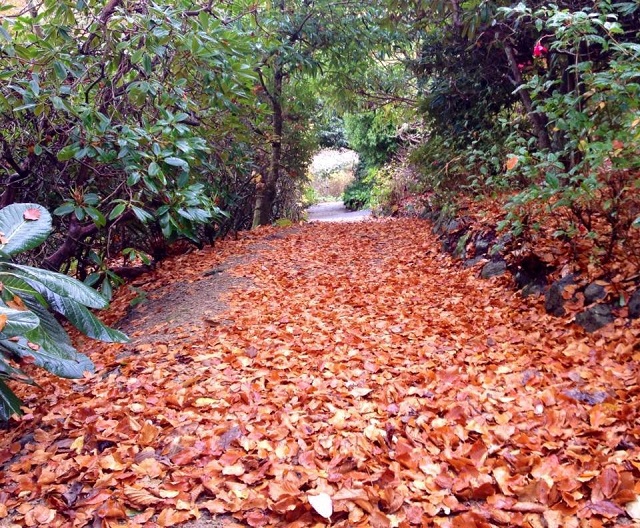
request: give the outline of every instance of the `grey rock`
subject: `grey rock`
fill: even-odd
[[[473,258],[465,260],[463,264],[463,268],[468,268],[472,267],[482,261],[485,260],[483,256],[477,256]]]
[[[602,403],[607,400],[608,395],[606,392],[602,391],[589,392],[581,391],[577,389],[570,389],[563,391],[563,394],[568,397],[579,402],[588,404],[593,406],[594,405]]]
[[[588,332],[593,332],[607,325],[614,321],[614,317],[610,306],[606,304],[598,304],[575,316],[575,323],[584,328]]]
[[[575,282],[575,277],[572,273],[551,284],[545,295],[545,310],[550,314],[559,317],[565,315],[563,292],[566,286]]]
[[[478,237],[474,242],[475,251],[474,256],[477,257],[486,255],[488,253],[491,246],[495,240],[495,235],[491,233]]]
[[[507,266],[505,260],[497,260],[489,262],[482,268],[481,275],[482,278],[485,279],[502,275],[506,272]]]
[[[450,234],[459,230],[461,226],[461,224],[458,220],[454,219],[446,223],[443,228],[444,233]]]
[[[543,294],[545,289],[545,285],[540,283],[531,283],[526,285],[522,288],[521,293],[522,297],[525,297],[541,295]]]
[[[502,235],[496,240],[494,245],[490,248],[489,253],[490,255],[494,255],[498,253],[503,252],[508,244],[513,240],[513,236],[511,233],[507,233]]]
[[[596,283],[591,283],[584,290],[585,304],[591,304],[596,301],[602,299],[606,296],[606,291],[604,287]]]
[[[629,317],[633,319],[640,318],[640,288],[630,297],[628,304],[628,309]]]

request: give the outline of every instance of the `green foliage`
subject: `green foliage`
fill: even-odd
[[[436,28],[427,32],[421,37],[421,51],[418,59],[409,63],[419,80],[420,103],[417,110],[423,117],[430,131],[438,136],[444,137],[456,148],[466,148],[473,142],[477,134],[493,127],[495,123],[495,116],[504,109],[513,106],[517,99],[510,84],[504,81],[508,75],[508,68],[503,58],[503,52],[497,47],[472,46],[463,36],[457,37],[443,28]]]
[[[537,1],[502,7],[500,2],[456,4],[452,10],[442,3],[422,3],[414,21],[413,40],[419,45],[420,55],[409,64],[419,79],[420,107],[426,130],[425,141],[412,151],[411,161],[420,168],[423,191],[433,191],[433,202],[452,203],[460,192],[479,194],[519,191],[511,201],[507,224],[519,235],[538,226],[540,214],[552,215],[559,225],[556,235],[569,240],[582,236],[594,242],[597,252],[608,259],[619,242],[628,243],[631,227],[640,224],[638,194],[640,165],[637,148],[640,118],[640,43],[640,11],[638,3],[585,2],[579,1],[553,4]],[[410,2],[404,2],[394,16],[406,19]]]
[[[346,188],[343,197],[343,202],[346,208],[353,211],[368,207],[371,198],[372,182],[360,179],[355,181]]]
[[[349,146],[347,141],[344,120],[335,113],[333,113],[321,121],[317,131],[319,146],[323,148],[337,148],[335,149],[346,148]]]
[[[365,167],[378,167],[388,161],[398,147],[398,139],[396,129],[395,115],[390,112],[381,110],[377,110],[355,114],[349,114],[345,116],[345,129],[349,146],[359,154],[361,162]]]
[[[536,204],[545,204],[549,211],[566,210],[570,212],[568,222],[555,234],[571,238],[583,234],[593,239],[605,258],[610,257],[616,243],[624,239],[638,214],[637,190],[640,186],[640,159],[637,152],[640,116],[640,44],[624,40],[626,34],[621,21],[620,5],[604,6],[601,11],[587,8],[571,12],[552,6],[534,12],[521,6],[513,10],[505,10],[506,15],[530,20],[547,35],[550,56],[546,71],[530,75],[522,88],[530,92],[537,111],[544,115],[552,132],[553,145],[550,151],[533,150],[527,138],[517,133],[511,136],[511,145],[519,162],[516,169],[529,180],[529,186],[513,199],[511,219],[516,230],[522,230],[525,225],[522,220]],[[604,220],[608,226],[605,232],[596,230],[597,218]]]
[[[0,176],[10,184],[14,201],[28,198],[42,203],[55,212],[54,228],[62,235],[78,226],[82,228],[82,241],[90,243],[101,258],[160,233],[168,240],[184,237],[197,242],[202,238],[202,227],[225,223],[222,195],[226,189],[221,179],[232,173],[249,171],[251,132],[243,121],[257,115],[253,91],[256,81],[250,41],[239,27],[222,23],[226,13],[214,10],[192,13],[192,2],[179,0],[168,5],[149,3],[136,11],[118,7],[110,13],[104,1],[89,4],[64,1],[46,2],[35,18],[30,12],[6,20],[7,38],[0,40],[0,54],[2,58],[0,96]],[[90,273],[94,265],[77,244],[63,259],[46,263],[54,267],[75,259],[82,274]]]
[[[0,420],[7,420],[14,414],[21,414],[20,401],[5,382],[14,381],[35,385],[34,381],[15,364],[32,363],[60,377],[73,378],[82,377],[84,371],[93,371],[93,364],[87,357],[76,351],[65,331],[49,310],[53,311],[63,316],[80,331],[93,338],[110,342],[123,342],[127,340],[125,334],[105,326],[87,308],[106,308],[107,300],[92,289],[68,276],[46,270],[18,264],[12,261],[11,257],[42,244],[51,231],[51,217],[46,209],[39,205],[27,203],[10,205],[0,210],[0,358]]]

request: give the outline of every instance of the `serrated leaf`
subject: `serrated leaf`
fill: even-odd
[[[40,293],[45,296],[51,308],[55,311],[66,317],[75,327],[86,335],[95,339],[107,342],[129,342],[128,336],[120,331],[110,328],[103,323],[95,316],[82,304],[68,297],[59,295],[49,290],[39,289]],[[33,284],[37,290],[39,285]],[[92,290],[83,284],[83,287]],[[100,299],[105,299],[101,295]]]
[[[14,255],[35,248],[44,242],[50,234],[52,227],[51,216],[45,208],[37,204],[27,203],[13,204],[0,210],[0,231],[3,235],[0,245],[0,250],[9,255]],[[40,214],[39,218],[33,219],[26,219],[24,215],[27,214],[31,217],[35,216],[34,210],[38,210]]]
[[[0,272],[0,283],[2,283],[2,287],[3,293],[8,294],[12,297],[15,296],[22,298],[25,303],[27,298],[33,298],[41,305],[45,305],[46,303],[45,299],[23,279],[12,273],[2,271],[4,272]]]
[[[7,362],[3,357],[3,351],[1,346],[0,349],[0,378],[18,382],[27,384],[33,386],[38,386],[33,379],[20,369],[14,367]]]
[[[70,299],[62,299],[62,303],[64,307],[64,316],[79,330],[88,336],[101,341],[122,343],[130,341],[128,336],[122,332],[107,326],[96,317],[84,306]]]

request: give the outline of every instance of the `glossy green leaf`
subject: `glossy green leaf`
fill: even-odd
[[[23,414],[20,408],[22,402],[20,400],[6,384],[1,378],[0,380],[0,420],[5,421],[9,420],[14,415],[19,415]]]
[[[17,271],[17,275],[21,276],[33,287],[46,297],[46,291],[48,290],[60,296],[73,299],[77,302],[92,308],[105,308],[108,304],[107,300],[95,291],[74,278],[61,274],[37,268],[11,263],[6,264]]]
[[[10,205],[0,210],[0,231],[2,235],[0,239],[0,250],[9,255],[14,255],[35,248],[44,242],[49,235],[52,228],[51,217],[48,211],[40,205],[28,203]],[[28,219],[37,217],[37,219]]]
[[[7,317],[4,327],[0,331],[0,339],[21,335],[35,328],[40,324],[40,320],[36,315],[29,311],[12,309],[5,306],[0,306],[0,315]]]

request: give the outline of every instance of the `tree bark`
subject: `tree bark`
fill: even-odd
[[[271,149],[269,167],[264,180],[264,187],[258,190],[254,209],[253,228],[269,224],[272,220],[272,211],[277,192],[277,184],[279,179],[282,156],[282,140],[284,117],[282,101],[284,80],[285,74],[282,59],[279,55],[275,55],[273,69],[274,80],[272,89],[267,91],[271,105],[272,115],[272,130]],[[281,13],[285,14],[285,0],[280,0],[279,7]]]
[[[17,184],[21,178],[18,173],[13,173],[8,179],[5,185],[5,189],[0,196],[0,209],[5,207],[14,203],[17,189]]]
[[[518,92],[538,140],[538,148],[541,150],[547,150],[551,149],[551,142],[547,127],[547,120],[545,116],[539,112],[535,111],[532,99],[528,90],[520,88]],[[514,50],[508,42],[504,42],[504,49],[516,86],[520,87],[524,84],[521,73],[516,60]]]
[[[65,261],[75,254],[79,244],[87,237],[97,232],[98,228],[95,224],[83,225],[79,222],[75,216],[71,216],[69,228],[67,235],[62,245],[50,255],[45,258],[42,263],[42,267],[55,271],[59,271]]]
[[[105,6],[98,17],[98,21],[100,25],[105,26],[118,7],[123,3],[123,0],[110,0]],[[96,32],[92,32],[86,40],[81,48],[81,52],[86,56],[91,50],[92,43],[97,34]]]

